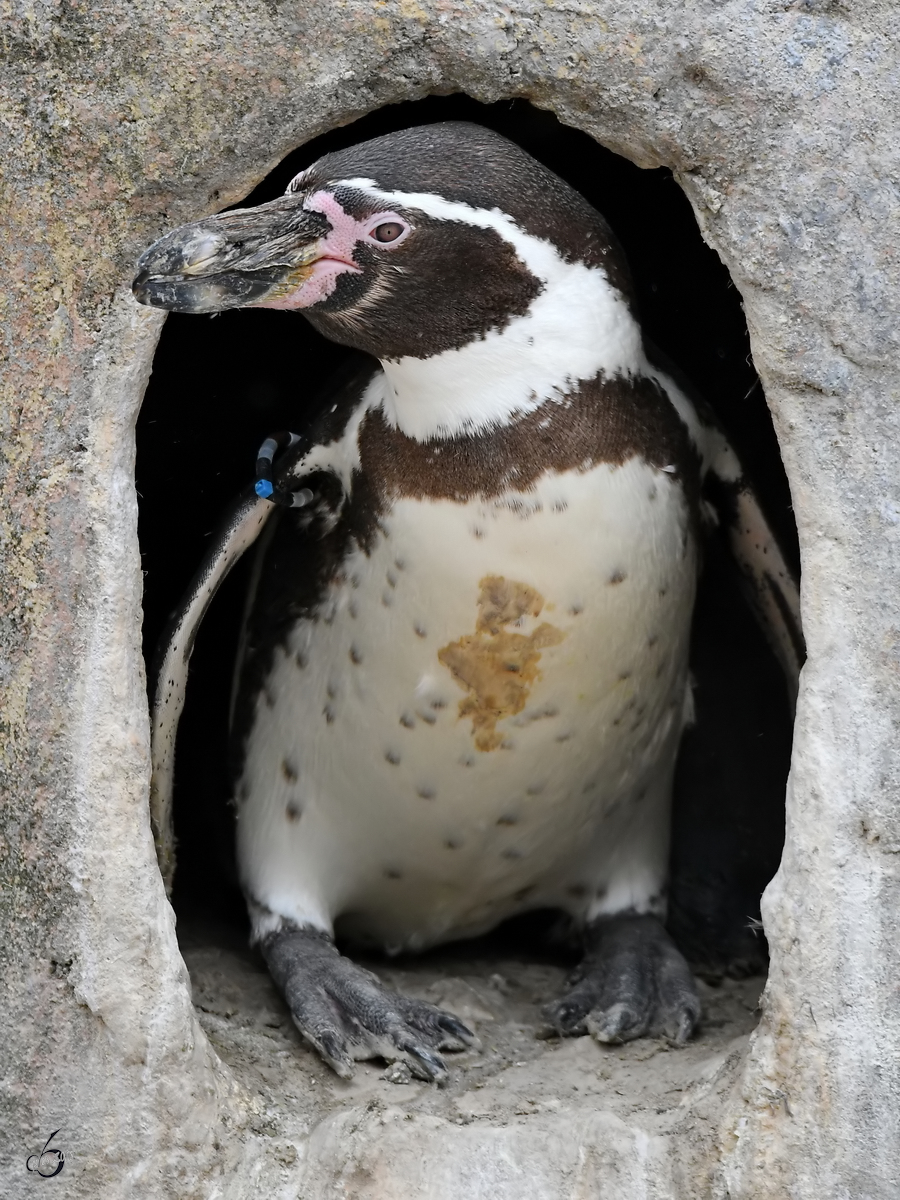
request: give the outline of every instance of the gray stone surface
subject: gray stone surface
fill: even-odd
[[[898,62],[895,7],[886,0],[634,0],[559,0],[498,5],[479,0],[231,0],[12,0],[4,6],[0,106],[4,287],[0,307],[0,698],[2,1053],[0,1192],[17,1200],[35,1185],[23,1162],[60,1125],[68,1160],[63,1175],[40,1186],[66,1198],[299,1196],[303,1196],[502,1195],[497,1163],[531,1164],[532,1195],[890,1200],[900,1177],[900,828],[896,744],[900,676],[898,430]],[[774,959],[759,1026],[710,1127],[699,1097],[669,1131],[590,1103],[563,1122],[555,1112],[460,1124],[397,1099],[361,1114],[352,1105],[325,1118],[293,1149],[279,1141],[285,1096],[273,1087],[266,1109],[195,1010],[152,852],[147,815],[148,730],[140,649],[140,578],[133,479],[133,426],[161,321],[132,303],[127,287],[135,254],[165,228],[235,201],[295,145],[384,103],[454,89],[484,100],[524,95],[642,165],[670,165],[744,298],[756,363],[771,405],[794,496],[804,567],[804,618],[811,658],[802,679],[784,861],[763,908]],[[298,1096],[315,1087],[297,1068]]]

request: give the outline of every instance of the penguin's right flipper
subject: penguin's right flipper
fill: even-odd
[[[251,485],[240,494],[214,537],[178,608],[173,614],[159,644],[155,674],[155,689],[151,712],[151,767],[150,816],[160,869],[167,893],[171,894],[175,865],[175,843],[172,825],[172,802],[175,745],[179,721],[184,705],[189,662],[198,630],[215,595],[232,568],[244,553],[256,540],[274,509],[268,501],[258,498]]]
[[[431,1082],[444,1082],[449,1072],[439,1051],[478,1048],[478,1039],[454,1016],[431,1005],[390,991],[371,973],[340,954],[327,934],[316,930],[291,928],[265,934],[259,944],[272,976],[286,1000],[297,1028],[332,1068],[343,1078],[353,1077],[355,1060],[378,1058],[405,1063],[415,1077]]]

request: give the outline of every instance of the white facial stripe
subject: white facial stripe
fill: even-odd
[[[645,364],[640,331],[621,294],[610,285],[603,270],[565,261],[551,243],[526,233],[499,210],[479,209],[432,194],[383,191],[368,179],[348,179],[340,183],[365,192],[380,203],[423,213],[438,220],[457,221],[494,231],[512,245],[521,261],[545,286],[525,315],[513,318],[503,330],[490,331],[483,340],[424,359],[408,358],[383,363],[390,385],[384,407],[387,419],[418,440],[482,430],[533,410],[548,399],[562,399],[576,382],[595,378],[601,372],[610,377],[644,371]]]

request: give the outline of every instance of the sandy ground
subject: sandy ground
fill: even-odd
[[[356,1078],[346,1083],[329,1070],[301,1039],[262,962],[235,931],[189,924],[180,934],[201,1024],[217,1051],[250,1096],[252,1133],[265,1138],[268,1151],[287,1171],[308,1159],[309,1136],[352,1117],[358,1139],[360,1122],[375,1117],[383,1128],[386,1114],[398,1121],[426,1121],[422,1127],[527,1125],[535,1131],[564,1128],[594,1115],[607,1122],[611,1116],[652,1136],[675,1134],[689,1112],[695,1131],[698,1111],[714,1138],[718,1097],[730,1081],[755,1021],[763,979],[725,980],[715,987],[700,983],[705,1012],[700,1033],[689,1046],[675,1050],[663,1040],[643,1040],[622,1046],[603,1047],[589,1037],[541,1038],[540,1006],[561,990],[572,960],[551,951],[532,953],[497,940],[450,946],[413,960],[362,960],[391,987],[450,1009],[477,1031],[483,1049],[448,1056],[452,1077],[442,1088],[412,1080],[405,1067],[378,1062],[358,1064]],[[304,1190],[303,1195],[382,1196],[370,1183],[343,1186],[337,1191]],[[432,1194],[412,1187],[409,1194]]]

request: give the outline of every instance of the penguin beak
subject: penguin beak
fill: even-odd
[[[131,289],[139,303],[183,313],[211,313],[267,301],[291,294],[305,282],[322,253],[321,243],[332,227],[323,214],[303,209],[301,197],[286,196],[255,208],[239,209],[182,226],[157,241],[141,256]]]

